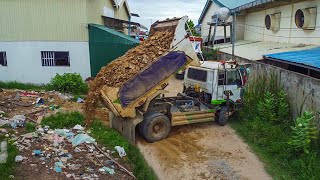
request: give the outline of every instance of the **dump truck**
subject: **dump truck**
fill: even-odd
[[[238,99],[242,83],[236,81],[242,81],[241,74],[235,75],[241,77],[233,82],[230,82],[230,86],[220,86],[227,82],[227,73],[234,70],[227,71],[226,69],[234,69],[238,72],[235,64],[215,62],[211,63],[219,63],[214,67],[206,66],[202,66],[194,49],[185,28],[188,17],[184,17],[171,20],[158,21],[151,26],[150,32],[163,31],[170,29],[174,31],[174,37],[170,47],[169,51],[131,78],[118,87],[103,86],[100,92],[103,102],[110,111],[109,116],[110,125],[133,143],[135,144],[136,128],[147,141],[152,142],[158,141],[167,137],[172,127],[173,126],[212,121],[218,116],[220,124],[224,125],[231,112],[229,107],[232,106],[232,110],[238,109]],[[173,97],[166,97],[163,95],[167,92],[165,89],[168,85],[170,80],[175,74],[182,70],[186,70],[185,76],[184,91]],[[230,99],[235,93],[237,98],[233,100],[235,106],[229,103]],[[205,72],[201,74],[194,74],[194,72],[201,69]],[[205,81],[196,77],[199,76],[205,76]],[[220,85],[221,78],[225,79]],[[222,78],[221,72],[226,75]],[[219,98],[216,101],[211,98]],[[217,89],[220,92],[216,93]]]

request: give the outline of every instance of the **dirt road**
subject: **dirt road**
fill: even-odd
[[[268,179],[273,179],[265,172],[263,165],[256,156],[256,155],[251,152],[249,148],[241,139],[229,125],[222,127],[213,122],[211,123],[196,124],[176,127],[173,127],[171,132],[168,138],[159,142],[153,143],[148,143],[143,139],[139,137],[138,146],[149,164],[155,171],[158,177],[163,180],[184,179],[228,179],[232,180],[241,179],[257,179],[261,180]],[[172,95],[176,92],[181,92],[182,82],[173,78],[170,86],[166,89],[171,91]]]

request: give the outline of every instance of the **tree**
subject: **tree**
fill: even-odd
[[[188,20],[186,26],[185,24],[185,28],[188,32],[189,31],[188,27],[188,25],[191,31],[193,36],[199,36],[201,35],[196,32],[194,22],[192,20]]]

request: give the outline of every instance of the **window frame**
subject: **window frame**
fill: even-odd
[[[208,75],[208,71],[196,68],[191,68],[191,66],[188,70],[187,78],[191,80],[192,80],[204,83],[207,82]],[[189,76],[190,74],[190,70],[193,71],[193,70],[198,71],[203,71],[201,72],[205,73],[205,80],[198,78],[191,77]]]
[[[71,66],[70,59],[70,52],[68,51],[41,51],[41,61],[42,67],[69,67]],[[67,53],[67,65],[57,65],[57,62],[58,60],[56,56],[56,53]]]
[[[2,58],[3,58],[3,64],[0,64],[1,67],[7,67],[9,65],[7,64],[7,55],[6,55],[6,51],[0,51],[0,54],[2,54]],[[0,56],[1,56],[1,55]]]

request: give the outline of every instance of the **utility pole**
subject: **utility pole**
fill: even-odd
[[[235,11],[232,15],[232,32],[231,37],[232,35],[231,39],[232,43],[232,60],[235,60],[235,52],[234,54],[235,48],[235,41],[236,37],[235,33],[236,33],[235,27],[236,21],[236,14]]]

